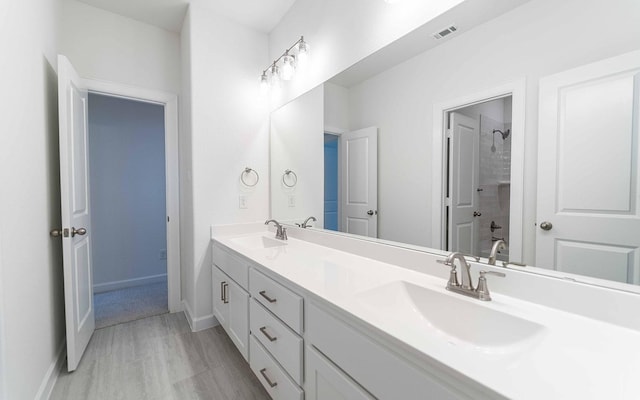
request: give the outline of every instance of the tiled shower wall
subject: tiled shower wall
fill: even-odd
[[[487,257],[492,246],[494,239],[504,239],[508,245],[509,231],[510,193],[511,151],[511,135],[504,141],[500,133],[493,134],[493,129],[498,129],[504,132],[511,129],[511,122],[497,121],[480,113],[479,176],[479,202],[481,215],[479,219],[480,227],[479,244],[480,256]],[[508,260],[508,249],[500,253],[497,259]],[[491,232],[490,228],[492,220],[501,228]],[[492,145],[496,147],[492,152]]]

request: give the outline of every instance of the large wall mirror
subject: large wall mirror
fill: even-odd
[[[634,22],[640,14],[640,5],[632,1],[600,2],[531,0],[507,13],[460,26],[439,41],[419,29],[360,62],[272,113],[271,132],[271,217],[293,224],[314,216],[313,227],[442,252],[454,250],[486,258],[496,240],[504,240],[508,247],[498,255],[498,261],[527,264],[529,270],[559,275],[577,274],[589,282],[635,291],[640,282],[640,204],[638,152],[638,131],[640,108],[640,27]],[[451,13],[435,23],[446,26],[456,23]],[[617,29],[616,35],[603,35],[603,24]]]

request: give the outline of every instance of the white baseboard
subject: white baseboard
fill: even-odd
[[[219,325],[218,321],[213,314],[208,315],[203,317],[195,318],[193,317],[193,313],[188,303],[183,300],[183,306],[185,315],[188,322],[193,333],[200,331]]]
[[[159,274],[150,276],[125,280],[115,281],[105,283],[97,284],[93,285],[93,293],[99,293],[114,290],[137,286],[155,283],[166,282],[167,280],[167,274]]]
[[[60,374],[62,368],[66,359],[66,343],[64,340],[59,348],[56,358],[52,363],[46,373],[34,400],[48,400],[50,397]]]

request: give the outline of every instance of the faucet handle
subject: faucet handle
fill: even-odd
[[[478,284],[477,291],[479,300],[490,301],[491,299],[490,293],[488,288],[486,279],[486,275],[492,275],[500,277],[506,277],[506,274],[501,272],[489,271],[480,271],[480,276],[478,280]]]
[[[286,232],[286,228],[284,227],[282,227],[281,238],[283,240],[288,240],[287,234]]]
[[[437,263],[443,264],[451,267],[449,280],[448,280],[447,284],[447,288],[455,287],[459,287],[460,285],[457,278],[457,272],[455,263],[450,263],[446,260],[436,260]]]

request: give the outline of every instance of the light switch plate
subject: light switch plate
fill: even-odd
[[[291,207],[295,207],[296,205],[296,200],[295,195],[289,195],[288,198],[288,206]]]
[[[240,195],[239,198],[239,208],[242,209],[246,209],[248,208],[247,203],[247,197],[243,195]]]

